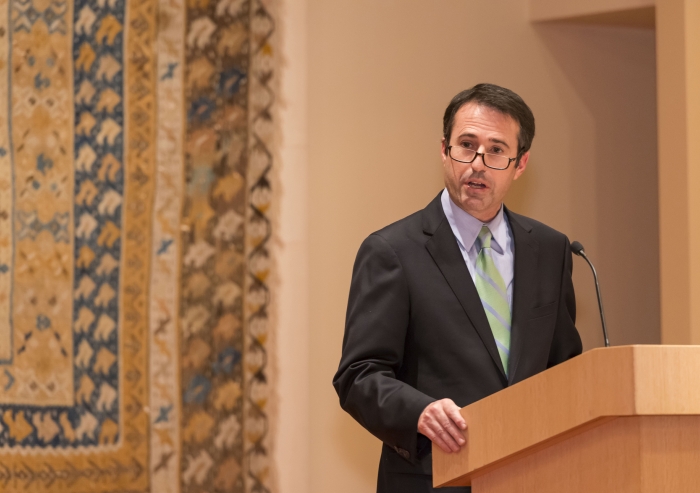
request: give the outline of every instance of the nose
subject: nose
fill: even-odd
[[[478,154],[474,160],[471,164],[472,171],[477,172],[485,169],[484,156],[484,150],[483,146],[478,149],[477,154]]]

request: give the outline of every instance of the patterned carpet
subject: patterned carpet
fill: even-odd
[[[274,59],[271,38],[275,29],[269,1],[259,0],[0,0],[0,223],[0,492],[271,492],[268,337],[270,308],[272,165]]]

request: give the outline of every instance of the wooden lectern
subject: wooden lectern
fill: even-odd
[[[594,349],[460,410],[468,425],[466,446],[457,454],[446,454],[433,446],[433,477],[435,486],[471,485],[473,493],[553,493],[700,492],[700,346],[643,346],[639,345]]]

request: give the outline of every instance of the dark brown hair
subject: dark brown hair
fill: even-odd
[[[449,146],[455,115],[462,106],[472,101],[491,108],[505,115],[512,117],[519,125],[517,165],[520,157],[530,149],[535,133],[535,119],[531,110],[519,95],[508,89],[492,84],[482,83],[459,93],[451,100],[445,111],[443,119],[443,135],[448,146]]]

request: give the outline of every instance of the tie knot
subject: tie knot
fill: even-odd
[[[491,244],[492,236],[491,232],[488,227],[489,226],[484,225],[481,230],[478,236],[479,242],[480,240],[481,249],[487,248],[491,248]]]

